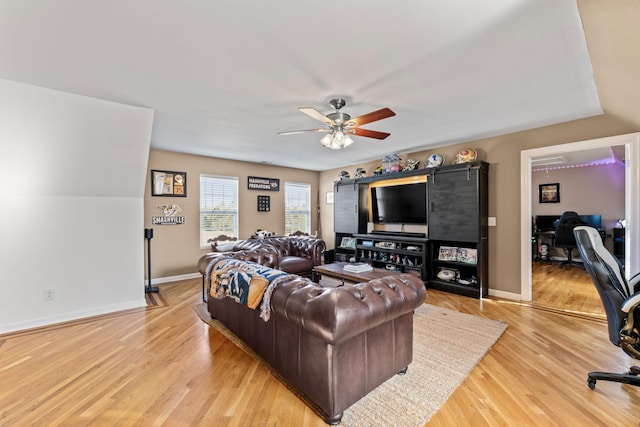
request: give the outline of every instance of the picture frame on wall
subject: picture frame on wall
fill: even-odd
[[[559,183],[551,183],[547,184],[539,184],[539,203],[559,203],[560,201]]]
[[[186,172],[182,172],[158,170],[151,170],[151,190],[152,196],[187,197],[187,181]]]
[[[334,193],[332,192],[327,192],[326,195],[326,204],[334,204]]]

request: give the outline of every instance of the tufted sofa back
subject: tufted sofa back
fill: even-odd
[[[298,237],[293,237],[274,237],[250,239],[239,241],[234,244],[233,251],[246,250],[258,250],[265,249],[277,253],[280,258],[291,256],[305,258],[311,260],[314,266],[322,264],[322,255],[326,248],[326,244],[323,240],[313,237],[304,236]]]

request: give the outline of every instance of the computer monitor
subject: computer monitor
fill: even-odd
[[[601,229],[602,227],[601,215],[599,214],[595,214],[597,215],[579,215],[580,219],[585,222],[590,226],[597,229]]]
[[[560,218],[560,215],[537,215],[535,218],[536,231],[541,232],[555,231],[554,222]]]

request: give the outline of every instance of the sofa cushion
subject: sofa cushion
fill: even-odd
[[[281,256],[279,263],[279,268],[290,273],[297,274],[310,272],[313,269],[314,265],[311,259],[304,258],[296,256]]]

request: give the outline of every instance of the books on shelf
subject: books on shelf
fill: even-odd
[[[350,263],[345,265],[343,268],[346,271],[356,273],[371,271],[373,270],[372,266],[366,263]]]

